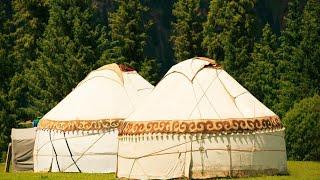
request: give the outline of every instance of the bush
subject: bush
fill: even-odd
[[[5,151],[1,151],[3,152],[0,152],[1,156],[1,158],[0,162],[2,163],[6,161],[6,159],[7,153]]]
[[[294,160],[313,160],[320,161],[320,96],[316,95],[312,97],[306,98],[295,104],[293,108],[285,114],[283,119],[283,123],[286,129],[286,138],[287,154],[289,159]]]

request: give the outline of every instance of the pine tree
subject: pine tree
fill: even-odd
[[[150,28],[152,23],[144,18],[149,10],[138,0],[125,0],[121,1],[118,1],[118,7],[115,12],[110,13],[108,18],[110,31],[111,42],[110,47],[104,54],[100,61],[100,64],[104,64],[108,63],[113,62],[121,64],[127,64],[133,67],[139,71],[143,70],[146,72],[140,72],[147,79],[152,82],[156,81],[155,80],[155,75],[157,72],[157,65],[154,59],[148,58],[145,54],[145,48],[149,37],[147,33]]]
[[[172,12],[175,17],[175,21],[172,24],[172,34],[171,39],[173,46],[175,57],[176,63],[196,56],[203,56],[204,53],[201,44],[203,40],[203,33],[202,35],[203,28],[203,24],[205,19],[205,15],[201,12],[200,5],[200,0],[178,0],[174,5]]]
[[[1,127],[0,136],[0,152],[6,151],[7,150],[7,146],[10,141],[10,137],[11,129],[18,126],[17,121],[15,121],[15,114],[11,113],[9,108],[10,104],[9,103],[7,94],[1,89],[0,90],[0,129]]]
[[[18,125],[19,116],[21,112],[15,106],[16,102],[23,103],[25,99],[12,96],[10,91],[12,82],[15,76],[18,76],[28,64],[36,59],[37,39],[42,35],[47,17],[45,12],[47,11],[43,1],[28,1],[24,0],[18,1],[9,1],[5,0],[0,2],[0,65],[1,63],[0,72],[1,79],[0,96],[0,114],[1,128],[0,141],[5,145],[0,147],[5,149],[10,137],[11,128],[19,126]]]
[[[1,0],[0,9],[0,30],[3,34],[3,30],[6,28],[5,25],[9,19],[10,19],[12,15],[11,2],[10,0],[3,0],[2,2]]]
[[[5,82],[1,84],[7,86],[7,90],[11,80],[15,74],[21,73],[24,68],[32,61],[34,61],[36,57],[37,45],[37,41],[41,36],[44,30],[45,24],[48,17],[47,12],[47,8],[44,1],[31,1],[27,0],[15,1],[8,1],[6,0],[0,3],[0,11],[1,15],[0,20],[0,47],[1,79]]]
[[[10,79],[14,71],[11,65],[12,63],[10,60],[9,56],[13,41],[11,40],[9,35],[10,33],[10,26],[8,25],[11,20],[12,16],[11,1],[7,0],[0,3],[0,80],[1,78],[0,88],[3,92],[7,91]],[[5,93],[2,94],[5,95]]]
[[[316,0],[309,0],[306,5],[303,13],[300,33],[302,38],[299,48],[303,53],[303,59],[300,61],[301,63],[303,75],[306,76],[307,81],[309,88],[309,92],[310,96],[314,92],[320,92],[320,1]]]
[[[50,11],[50,17],[42,38],[39,42],[39,50],[37,60],[33,62],[31,68],[26,70],[20,75],[15,77],[11,84],[11,88],[10,95],[15,97],[14,105],[20,112],[20,118],[34,116],[38,113],[45,113],[67,95],[76,85],[80,81],[92,70],[97,68],[97,62],[105,49],[107,42],[106,31],[104,27],[96,21],[96,11],[91,5],[91,1],[82,1],[78,0],[66,1],[53,1],[49,1]],[[25,101],[19,101],[20,99]]]
[[[5,95],[2,91],[2,89],[0,89],[0,127],[2,130],[0,134],[0,151],[4,151],[6,150],[2,147],[6,147],[6,144],[8,141],[5,135],[9,134],[7,133],[6,132],[6,126],[5,128],[4,124],[6,117],[6,112],[4,108],[6,105]]]
[[[303,69],[301,65],[304,58],[303,55],[303,51],[299,47],[302,37],[300,31],[301,31],[302,21],[303,3],[298,0],[294,0],[289,2],[288,13],[286,17],[284,18],[285,28],[281,33],[280,40],[280,47],[278,53],[277,73],[279,76],[279,88],[277,94],[278,104],[276,104],[274,108],[279,115],[282,116],[292,107],[295,101],[301,99],[308,94],[309,89],[307,83],[308,79],[306,77],[303,73]]]
[[[210,4],[210,9],[208,15],[207,21],[204,27],[205,38],[203,44],[204,48],[207,49],[208,56],[215,59],[223,64],[225,69],[232,75],[242,82],[243,76],[245,76],[245,70],[250,61],[250,54],[253,50],[253,46],[257,30],[256,16],[254,15],[255,0],[245,0],[239,1],[231,0],[212,0]]]
[[[276,102],[276,90],[278,89],[277,85],[278,85],[276,70],[278,44],[276,35],[273,33],[271,27],[267,23],[263,29],[262,39],[254,45],[254,50],[251,56],[252,58],[252,62],[250,62],[247,68],[247,74],[246,78],[244,82],[245,87],[267,106],[272,107]]]
[[[12,16],[11,1],[7,0],[0,3],[0,77],[1,81],[0,86],[0,126],[1,130],[0,135],[0,151],[5,151],[10,138],[9,134],[12,126],[7,126],[8,122],[8,113],[7,94],[9,83],[10,78],[13,71],[10,60],[7,55],[10,53],[11,41],[8,35],[11,29],[8,27],[8,23],[11,20]]]
[[[6,23],[2,25],[5,32],[2,37],[6,37],[0,41],[2,51],[1,53],[1,75],[3,78],[6,88],[4,88],[0,94],[3,94],[2,100],[4,105],[2,110],[3,116],[2,122],[3,130],[1,136],[6,144],[10,139],[9,135],[12,128],[17,126],[20,120],[25,120],[23,115],[24,114],[17,105],[20,104],[25,104],[26,99],[22,97],[16,96],[11,92],[21,88],[21,84],[17,83],[17,86],[12,87],[16,80],[16,77],[20,76],[24,69],[29,67],[30,63],[36,59],[37,41],[41,36],[44,30],[48,15],[47,14],[47,8],[44,1],[30,1],[24,0],[20,1],[12,1],[8,4],[7,11],[10,11],[10,19]],[[23,93],[28,94],[28,90]]]
[[[44,0],[39,1],[31,0],[24,0],[20,1],[13,1],[12,5],[14,13],[12,21],[12,26],[15,30],[10,35],[14,40],[12,52],[13,64],[14,68],[16,73],[20,73],[25,67],[29,67],[30,62],[34,61],[36,58],[37,45],[37,41],[42,35],[46,25],[48,17],[48,9]]]

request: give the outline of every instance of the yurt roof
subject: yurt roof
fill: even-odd
[[[118,126],[120,121],[127,117],[147,94],[153,89],[153,86],[139,75],[133,68],[127,66],[114,64],[110,64],[101,67],[93,71],[83,80],[61,101],[44,116],[40,121],[39,128],[48,130],[71,131],[107,130]]]
[[[171,68],[140,107],[135,110],[125,121],[125,123],[120,133],[122,135],[130,135],[148,133],[228,133],[282,128],[278,116],[258,100],[225,71],[213,60],[206,58],[197,57],[180,62]]]

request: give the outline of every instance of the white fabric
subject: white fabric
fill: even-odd
[[[11,133],[11,139],[14,140],[21,140],[30,139],[34,139],[35,137],[36,128],[19,128],[21,129],[12,128]]]
[[[13,170],[16,171],[28,171],[33,170],[33,149],[35,141],[35,136],[36,128],[25,128],[17,129],[13,128],[11,132],[12,150],[12,160]]]
[[[222,69],[202,68],[210,62],[195,59],[191,59],[182,62],[172,67],[146,100],[146,102],[125,120],[130,121],[170,120],[181,120],[204,119],[216,119],[239,118],[249,118],[269,116],[275,116],[275,114],[258,100]]]
[[[153,89],[153,86],[135,72],[123,72],[124,83],[117,75],[115,71],[107,69],[108,70],[101,70],[92,72],[69,94],[56,106],[45,115],[42,119],[46,119],[59,121],[76,120],[95,120],[109,118],[120,118],[127,117],[128,114],[133,111],[134,107],[139,103],[140,99]]]
[[[286,155],[284,137],[284,131],[251,135],[225,135],[219,136],[205,135],[164,135],[154,136],[148,139],[148,135],[137,137],[132,137],[122,138],[119,142],[118,171],[117,177],[122,177],[136,179],[167,179],[185,177],[199,179],[203,178],[222,177],[229,176],[230,169],[235,172],[238,170],[249,170],[253,171],[266,170],[277,170],[280,172],[286,172]],[[228,151],[227,146],[231,147],[232,151]]]
[[[125,118],[129,115],[146,95],[151,92],[153,86],[140,76],[136,71],[122,72],[118,69],[105,68],[103,67],[90,73],[85,79],[81,81],[75,89],[71,92],[58,104],[45,115],[42,119],[59,121],[78,120],[97,120],[102,119]],[[116,172],[116,158],[118,142],[117,137],[118,131],[114,130],[109,132],[66,132],[65,134],[61,132],[38,130],[36,134],[36,138],[34,154],[34,172],[47,172],[49,171],[56,172],[60,171],[65,172],[79,172],[78,168],[83,172],[101,173]],[[117,65],[112,64],[111,66],[118,68]],[[70,153],[67,145],[69,145]]]
[[[118,172],[116,176],[121,177],[137,179],[164,179],[185,177],[190,178],[210,178],[218,176],[229,176],[230,170],[266,171],[270,170],[280,172],[286,172],[286,154],[283,130],[278,132],[265,132],[261,134],[239,135],[222,135],[214,137],[211,135],[203,134],[205,140],[198,140],[198,136],[189,134],[175,135],[158,134],[154,135],[146,134],[126,137],[122,137],[119,142],[118,159]],[[147,121],[170,120],[189,120],[210,119],[215,120],[233,118],[249,118],[271,116],[277,116],[273,112],[258,100],[227,73],[223,69],[219,69],[208,66],[210,62],[194,58],[182,62],[172,67],[145,100],[143,104],[136,109],[125,121]],[[226,150],[229,145],[232,151]],[[244,149],[250,152],[240,151]],[[199,149],[204,150],[201,154]],[[211,149],[221,149],[219,150],[209,150]]]

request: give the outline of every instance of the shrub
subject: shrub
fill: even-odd
[[[306,98],[295,104],[293,108],[284,115],[283,122],[286,129],[286,138],[287,154],[289,159],[294,160],[320,160],[320,95],[316,95],[312,97]]]
[[[5,151],[1,151],[3,152],[0,152],[1,154],[1,158],[0,162],[2,163],[6,161],[6,159],[7,153]]]

